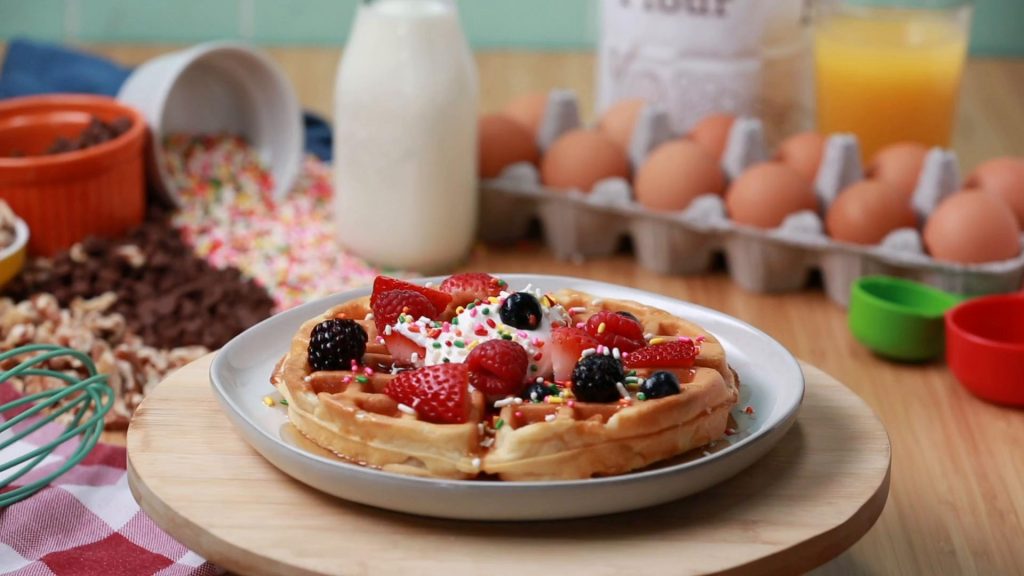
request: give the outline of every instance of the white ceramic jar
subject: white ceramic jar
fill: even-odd
[[[452,0],[379,0],[361,4],[337,74],[335,93],[335,125],[334,148],[335,192],[334,209],[340,242],[355,253],[380,266],[435,273],[452,267],[467,255],[475,238],[478,208],[476,142],[478,88],[474,62],[460,24],[457,8]]]

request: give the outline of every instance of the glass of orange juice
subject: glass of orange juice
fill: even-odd
[[[818,129],[824,133],[847,132],[855,134],[860,141],[863,158],[868,159],[884,145],[902,141],[914,141],[929,146],[950,147],[958,94],[967,48],[972,3],[964,0],[906,0],[902,1],[840,0],[827,3],[820,11],[815,27],[815,62]]]

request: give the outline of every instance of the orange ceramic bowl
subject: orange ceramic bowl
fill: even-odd
[[[48,95],[16,98],[0,102],[0,195],[28,225],[31,231],[29,251],[34,254],[47,256],[66,248],[89,235],[116,236],[141,223],[145,214],[144,153],[146,125],[140,113],[107,97],[87,95]],[[107,123],[124,116],[132,121],[128,131],[111,140],[86,149],[50,155],[42,155],[58,137],[75,138],[85,129],[94,115]]]

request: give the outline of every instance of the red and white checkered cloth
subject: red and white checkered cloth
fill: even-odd
[[[149,575],[172,576],[204,576],[222,574],[223,570],[205,560],[166,534],[141,510],[128,489],[126,469],[126,450],[122,447],[98,444],[84,460],[50,485],[27,499],[0,510],[0,573],[19,576],[136,576]],[[48,424],[28,438],[0,451],[0,461],[8,461],[58,437],[65,430],[60,424]],[[76,447],[69,441],[48,457],[35,469],[17,481],[19,485],[30,483],[60,467]],[[18,397],[8,384],[0,384],[0,404]],[[13,430],[0,435],[0,443],[18,430],[30,426],[33,419],[28,419]],[[17,410],[2,414],[7,418],[13,417]]]

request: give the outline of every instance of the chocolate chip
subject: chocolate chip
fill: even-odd
[[[264,289],[246,279],[235,269],[216,269],[194,254],[164,213],[149,217],[145,224],[116,241],[94,238],[82,241],[72,259],[73,249],[60,254],[50,260],[36,259],[29,262],[23,272],[3,289],[4,294],[20,300],[41,292],[50,292],[65,306],[77,297],[95,297],[110,289],[119,296],[111,310],[122,314],[129,329],[142,337],[146,344],[164,348],[193,345],[217,348],[249,326],[269,316],[273,310],[273,301]],[[134,245],[147,258],[138,268],[126,265],[120,254],[128,245]]]

